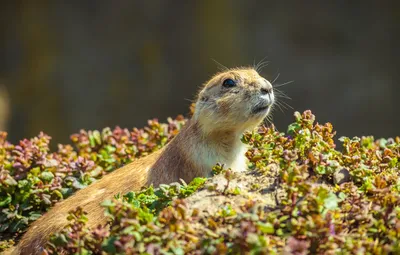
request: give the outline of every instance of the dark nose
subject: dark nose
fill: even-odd
[[[272,87],[271,83],[267,80],[264,78],[262,78],[263,82],[263,83],[260,84],[261,86],[260,90],[262,95],[266,95],[272,93],[273,88]]]
[[[261,91],[262,96],[263,95],[270,94],[272,92],[272,88],[262,88],[260,89]]]

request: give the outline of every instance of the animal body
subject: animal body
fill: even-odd
[[[66,217],[69,211],[79,206],[87,212],[89,228],[106,222],[103,209],[100,205],[103,200],[112,198],[114,194],[138,190],[143,186],[152,184],[156,186],[162,183],[171,183],[182,179],[188,183],[195,177],[208,175],[214,165],[218,162],[237,171],[242,171],[246,169],[246,162],[245,153],[247,148],[240,140],[241,135],[247,130],[251,130],[258,126],[270,112],[275,100],[273,89],[271,83],[259,75],[254,68],[237,68],[226,70],[213,76],[202,88],[198,94],[194,114],[179,134],[160,150],[146,157],[134,161],[107,175],[98,181],[63,201],[58,203],[48,212],[31,225],[11,254],[40,254],[51,234],[61,230],[67,223]]]

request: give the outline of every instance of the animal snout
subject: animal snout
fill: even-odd
[[[261,84],[261,86],[260,91],[262,95],[265,95],[270,94],[274,91],[273,90],[271,83],[267,80],[263,78]]]
[[[273,104],[275,99],[274,94],[272,90],[273,89],[265,89],[260,91],[262,92],[260,96],[262,102],[264,102],[264,104],[271,105]]]
[[[272,88],[273,87],[269,88],[264,87],[260,89],[262,95],[266,95],[272,93]]]

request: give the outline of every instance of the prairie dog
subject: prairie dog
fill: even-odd
[[[13,251],[8,251],[14,254],[40,254],[44,247],[51,233],[62,230],[67,223],[66,217],[69,211],[80,205],[88,214],[88,226],[93,227],[106,222],[103,209],[100,204],[103,200],[112,198],[114,194],[138,190],[143,186],[152,184],[156,186],[162,183],[171,183],[183,178],[187,183],[195,177],[208,175],[214,165],[218,162],[237,171],[244,171],[246,167],[245,153],[247,148],[240,140],[242,133],[258,126],[269,113],[275,101],[274,93],[271,83],[262,77],[252,68],[235,68],[216,74],[206,83],[198,94],[194,114],[178,135],[163,148],[146,157],[134,161],[122,167],[107,175],[98,181],[56,205],[49,211],[32,224]]]

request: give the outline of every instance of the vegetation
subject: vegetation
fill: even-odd
[[[137,193],[120,194],[103,204],[110,220],[108,225],[90,229],[85,226],[87,219],[84,211],[80,207],[70,213],[68,226],[61,232],[53,235],[47,247],[47,254],[103,254],[265,254],[400,254],[400,138],[375,140],[371,137],[340,138],[342,149],[337,151],[334,139],[335,131],[330,123],[322,125],[315,122],[315,116],[308,110],[302,114],[295,112],[295,122],[289,126],[286,133],[279,132],[273,127],[262,126],[255,132],[245,134],[242,139],[249,147],[247,154],[250,171],[237,173],[218,164],[213,170],[214,177],[207,179],[198,178],[189,183],[175,183],[157,188],[149,187]],[[147,129],[130,131],[118,129],[104,132],[82,132],[71,137],[77,148],[76,152],[69,146],[60,146],[58,153],[48,153],[48,136],[42,135],[29,141],[25,140],[18,146],[8,145],[3,134],[1,153],[2,166],[1,183],[2,229],[16,231],[25,227],[53,203],[76,190],[85,186],[106,172],[161,147],[178,132],[184,122],[183,117],[165,124],[152,121]],[[69,170],[64,172],[60,165]],[[74,178],[69,182],[68,175]]]
[[[72,145],[59,145],[57,152],[51,152],[49,147],[51,138],[43,133],[29,140],[25,139],[16,145],[7,142],[7,133],[0,132],[0,234],[1,238],[0,249],[7,247],[9,243],[4,240],[18,238],[21,232],[57,202],[68,197],[77,190],[84,188],[107,173],[131,161],[135,158],[144,156],[160,148],[176,135],[184,124],[185,120],[181,115],[175,119],[168,119],[168,123],[162,124],[155,119],[148,122],[148,126],[143,129],[135,129],[131,131],[117,127],[113,130],[106,128],[101,131],[86,131],[82,130],[77,134],[71,135]]]

